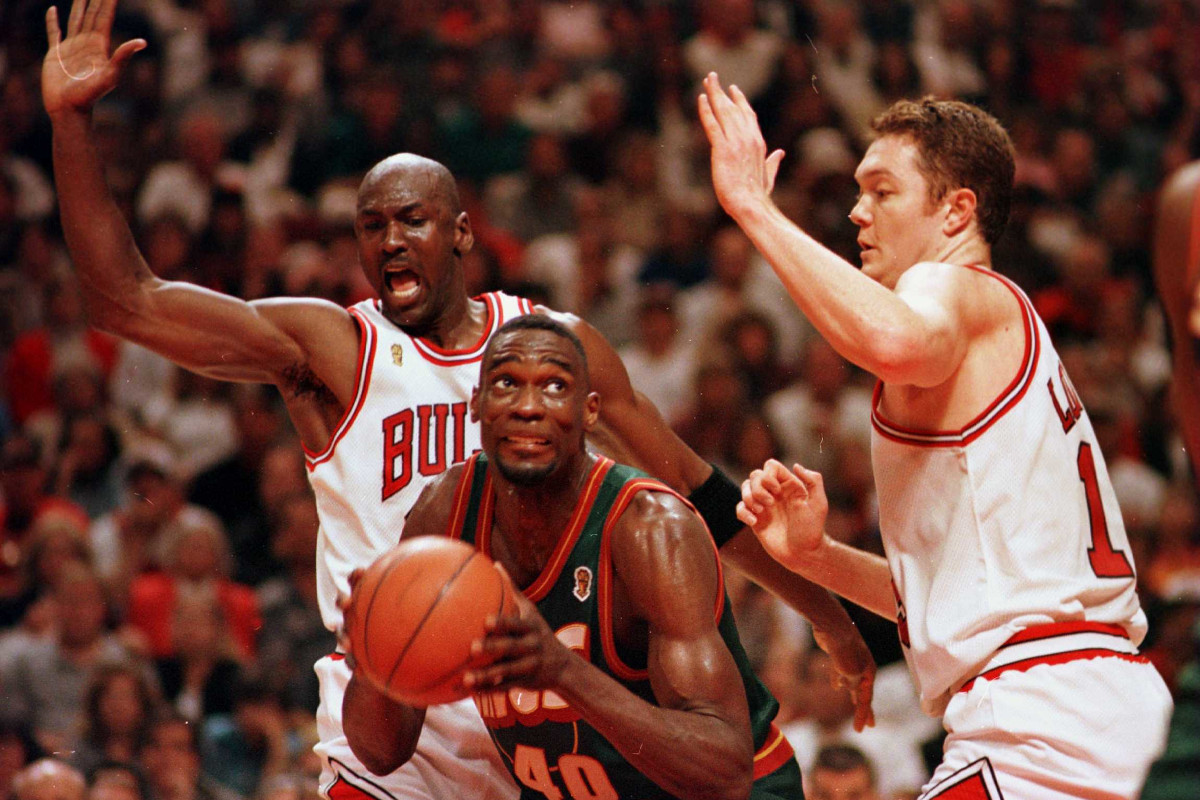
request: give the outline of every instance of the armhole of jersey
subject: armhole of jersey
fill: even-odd
[[[1014,295],[1020,309],[1025,337],[1022,363],[1013,379],[983,411],[959,430],[923,430],[906,427],[887,420],[879,410],[883,386],[882,381],[877,381],[872,395],[871,422],[875,432],[888,439],[909,445],[931,447],[959,447],[968,445],[982,434],[1022,399],[1032,384],[1040,356],[1041,340],[1037,317],[1030,301],[1015,283],[990,269],[968,266],[968,268],[997,280]]]
[[[632,668],[620,658],[616,646],[612,623],[613,610],[612,599],[613,570],[611,552],[611,533],[621,515],[638,492],[645,490],[668,493],[678,498],[694,512],[708,531],[703,519],[688,500],[658,480],[647,478],[636,478],[626,483],[621,489],[606,518],[601,536],[601,545],[598,569],[598,613],[602,651],[609,667],[615,675],[624,680],[647,680],[649,670]],[[716,564],[717,582],[714,604],[714,620],[718,625],[725,608],[725,597],[722,562],[715,542],[710,533],[707,537]]]
[[[347,407],[329,442],[321,452],[315,453],[304,446],[307,466],[310,471],[333,456],[337,444],[353,424],[364,403],[370,382],[376,349],[377,332],[373,324],[356,308],[350,308],[349,312],[359,328],[360,332],[356,367],[355,394],[351,402]]]
[[[446,534],[449,538],[462,539],[470,501],[478,459],[478,453],[466,459],[460,480],[455,492],[452,510],[447,527]]]

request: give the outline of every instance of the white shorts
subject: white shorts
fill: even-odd
[[[1120,657],[1098,657],[1034,666],[1026,671],[1008,670],[989,680],[979,679],[952,697],[942,721],[948,733],[943,760],[920,795],[920,800],[1055,800],[1136,798],[1153,760],[1162,752],[1173,703],[1168,690],[1153,665]]]
[[[470,699],[429,708],[416,751],[409,763],[387,776],[375,776],[363,767],[352,753],[342,730],[342,701],[351,673],[341,655],[331,655],[318,660],[314,667],[320,681],[320,704],[316,715],[320,742],[313,748],[322,760],[321,794],[330,800],[448,800],[468,797],[483,800],[516,800],[518,790],[496,751],[473,703]]]

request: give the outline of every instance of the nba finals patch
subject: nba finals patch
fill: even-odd
[[[573,592],[574,596],[581,602],[585,601],[590,597],[592,586],[593,575],[591,569],[586,566],[579,566],[574,570],[575,585]]]
[[[402,366],[403,360],[403,347],[399,344],[391,344],[391,354],[393,362],[396,366]]]

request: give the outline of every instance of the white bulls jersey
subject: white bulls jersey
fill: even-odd
[[[881,533],[898,600],[900,635],[927,714],[940,715],[954,690],[995,663],[997,652],[1008,648],[1012,636],[1033,626],[1061,623],[1093,623],[1097,632],[1045,638],[1023,645],[1033,652],[1012,654],[1043,657],[1053,650],[1106,645],[1119,638],[1130,653],[1145,635],[1146,621],[1135,593],[1134,571],[1122,518],[1092,426],[1030,301],[1011,281],[987,270],[979,270],[1003,282],[1020,302],[1025,336],[1025,356],[1018,374],[986,410],[960,431],[916,431],[889,422],[878,409],[882,387],[877,385],[873,415],[872,459],[878,492]]]
[[[376,300],[364,301],[349,309],[361,331],[355,396],[324,452],[307,452],[310,483],[314,489],[320,522],[316,565],[320,610],[326,626],[335,631],[343,622],[337,596],[349,594],[348,576],[354,569],[365,568],[399,541],[406,516],[428,482],[481,448],[479,426],[469,420],[468,402],[479,377],[480,361],[488,340],[504,322],[533,310],[530,302],[495,292],[481,296],[488,314],[481,338],[465,350],[447,351],[403,332],[384,317]],[[315,668],[321,682],[321,702],[317,717],[320,742],[314,749],[322,758],[321,792],[333,800],[431,800],[468,796],[488,800],[515,798],[517,791],[500,762],[471,700],[429,708],[414,757],[402,768],[383,778],[371,775],[354,757],[342,732],[341,702],[351,672],[339,654],[320,659]]]
[[[309,477],[316,496],[321,526],[317,548],[317,578],[321,614],[326,626],[335,631],[342,619],[336,604],[338,593],[349,594],[348,576],[353,569],[366,567],[398,542],[406,516],[429,481],[480,448],[479,426],[469,420],[468,403],[479,376],[480,360],[487,341],[502,323],[532,310],[529,302],[496,292],[481,296],[489,312],[486,326],[478,342],[464,351],[443,351],[425,340],[409,336],[383,317],[376,300],[363,301],[349,309],[361,329],[356,395],[325,451],[308,454]]]

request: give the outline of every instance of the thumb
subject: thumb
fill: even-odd
[[[114,68],[118,70],[123,70],[125,66],[134,54],[146,48],[147,44],[146,40],[138,38],[123,43],[113,54],[111,59],[111,63]]]
[[[777,149],[772,152],[765,161],[764,167],[767,193],[770,194],[773,190],[780,165],[785,155],[783,149]]]

